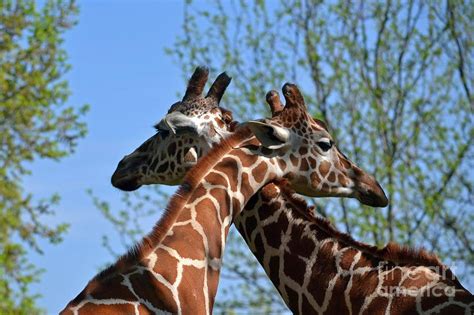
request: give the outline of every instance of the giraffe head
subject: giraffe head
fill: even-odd
[[[164,118],[154,126],[158,132],[146,141],[130,154],[125,156],[119,163],[111,179],[113,186],[126,191],[133,191],[145,184],[161,184],[174,185],[179,184],[186,173],[197,161],[199,157],[206,153],[215,144],[228,134],[234,125],[231,112],[219,107],[219,103],[231,79],[226,73],[220,74],[213,83],[206,96],[202,96],[203,89],[208,79],[209,70],[205,67],[198,67],[190,79],[183,99],[173,104]]]
[[[296,85],[286,83],[281,90],[287,103],[283,106],[276,91],[270,91],[267,95],[267,100],[272,110],[272,118],[256,121],[251,121],[247,124],[262,145],[261,152],[266,155],[280,156],[277,161],[284,174],[288,176],[293,188],[298,192],[307,196],[324,197],[336,196],[357,198],[363,204],[378,207],[383,207],[387,205],[388,201],[382,188],[374,178],[348,159],[336,146],[324,122],[312,118],[308,112],[302,95]]]

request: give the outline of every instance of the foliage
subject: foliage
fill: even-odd
[[[474,82],[473,62],[474,44],[472,36],[474,16],[474,7],[467,1],[356,1],[289,1],[271,2],[259,1],[221,0],[209,5],[188,1],[185,7],[182,34],[167,51],[183,69],[183,75],[187,76],[197,64],[210,65],[214,74],[226,69],[234,78],[223,102],[241,119],[249,119],[249,114],[268,113],[264,100],[266,91],[282,86],[285,81],[295,81],[302,89],[310,109],[317,117],[325,120],[336,137],[339,148],[381,182],[391,202],[386,209],[373,209],[348,199],[316,199],[319,211],[357,239],[380,245],[392,240],[408,245],[423,246],[439,255],[465,281],[474,271],[473,225],[474,211],[472,174],[474,153],[472,144],[474,136],[472,91]],[[249,312],[267,313],[280,310],[282,306],[276,292],[242,242],[231,236],[226,255],[223,277],[232,279],[233,283],[217,299],[217,312],[227,312],[245,309]]]
[[[55,195],[43,200],[39,200],[23,189],[22,179],[30,173],[28,165],[38,158],[58,160],[72,153],[78,140],[86,134],[85,124],[80,121],[80,117],[87,111],[87,105],[77,109],[65,105],[70,93],[67,82],[63,78],[69,67],[66,54],[62,47],[64,32],[74,26],[77,10],[74,1],[49,1],[38,7],[34,1],[0,1],[0,196],[0,314],[28,314],[41,312],[35,304],[35,299],[39,296],[30,292],[30,285],[39,280],[40,270],[28,261],[27,254],[30,249],[40,253],[39,240],[45,240],[51,243],[59,243],[67,227],[66,223],[53,226],[42,222],[45,216],[54,214],[52,207],[59,202],[59,196]]]

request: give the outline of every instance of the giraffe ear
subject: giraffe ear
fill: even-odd
[[[163,131],[171,131],[174,135],[178,131],[182,130],[191,131],[197,132],[197,125],[193,119],[185,115],[180,112],[171,112],[164,117],[155,127],[157,129]]]
[[[259,121],[248,121],[245,125],[249,127],[253,133],[263,146],[270,149],[278,149],[287,146],[290,142],[290,133],[287,129],[267,123]]]

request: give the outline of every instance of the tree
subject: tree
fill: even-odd
[[[73,152],[78,140],[86,134],[86,125],[79,119],[87,111],[87,105],[76,109],[65,105],[70,94],[67,82],[62,78],[69,69],[66,53],[62,47],[64,32],[74,26],[77,9],[74,1],[48,1],[39,7],[32,1],[0,1],[0,199],[0,314],[26,314],[41,313],[34,301],[39,296],[30,292],[30,285],[39,280],[40,270],[28,261],[27,254],[30,250],[42,253],[37,240],[43,239],[53,243],[59,243],[67,228],[66,224],[51,226],[42,222],[44,216],[54,214],[53,207],[59,202],[59,196],[55,195],[41,200],[24,190],[21,180],[31,172],[27,165],[37,159],[48,159],[59,160]]]
[[[320,214],[329,218],[340,228],[360,240],[379,245],[391,241],[426,248],[437,253],[465,282],[474,272],[474,249],[470,241],[474,238],[474,205],[472,175],[474,152],[472,143],[474,136],[472,91],[474,82],[473,60],[474,50],[473,32],[474,8],[468,1],[355,1],[287,1],[273,2],[222,1],[206,6],[188,1],[184,11],[182,34],[167,51],[182,68],[185,76],[198,64],[208,64],[215,73],[226,69],[234,78],[223,102],[242,120],[248,119],[251,112],[269,113],[263,100],[268,89],[278,89],[286,81],[296,82],[305,93],[305,98],[315,116],[326,121],[340,148],[359,165],[375,175],[385,189],[391,204],[385,209],[373,209],[347,199],[314,199]],[[257,312],[268,312],[281,308],[281,302],[241,240],[233,233],[228,244],[222,277],[235,281],[217,300],[217,312],[245,309]]]

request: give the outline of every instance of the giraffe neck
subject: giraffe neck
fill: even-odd
[[[181,187],[172,199],[163,217],[148,236],[131,252],[93,279],[79,296],[69,305],[69,309],[80,312],[81,308],[99,305],[101,311],[111,305],[116,306],[113,301],[135,307],[142,307],[153,312],[165,311],[181,314],[188,313],[211,314],[216,293],[224,248],[230,225],[253,194],[278,175],[275,170],[276,163],[272,159],[255,155],[250,149],[242,148],[233,149],[250,138],[249,130],[245,129],[216,147],[193,168]],[[100,310],[93,308],[93,313]]]
[[[272,183],[265,186],[262,190],[255,194],[235,221],[236,226],[276,287],[287,305],[296,314],[382,314],[421,313],[438,308],[449,313],[454,311],[469,314],[474,306],[474,300],[471,294],[462,287],[449,269],[445,268],[436,258],[423,251],[408,250],[391,244],[380,250],[373,246],[355,241],[351,237],[336,230],[325,220],[312,217],[305,201],[295,198],[285,185]],[[450,293],[454,294],[452,300],[448,302]],[[394,290],[402,290],[402,294],[397,294]]]

